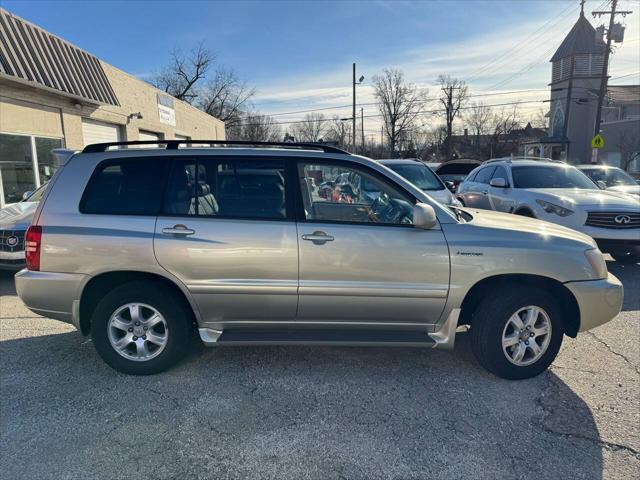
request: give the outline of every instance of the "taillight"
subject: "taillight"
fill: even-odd
[[[27,230],[25,238],[25,253],[27,269],[34,271],[40,271],[40,253],[41,249],[42,227],[32,225]]]

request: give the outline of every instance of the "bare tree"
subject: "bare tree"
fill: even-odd
[[[403,71],[395,69],[385,69],[382,75],[377,75],[373,77],[374,94],[378,103],[378,107],[383,119],[384,132],[388,142],[391,154],[393,156],[397,145],[417,123],[426,99],[427,91],[405,82]]]
[[[535,113],[531,122],[532,126],[535,128],[548,129],[549,122],[547,116],[547,111],[544,107],[540,107]]]
[[[327,132],[328,123],[325,115],[318,113],[307,113],[301,122],[292,125],[292,133],[296,141],[301,142],[317,142],[323,139],[323,138]]]
[[[522,123],[520,115],[519,105],[515,104],[512,108],[503,108],[499,111],[493,114],[491,122],[492,127],[490,149],[489,156],[493,157],[506,155],[513,152],[514,146],[510,140],[510,134],[515,130],[521,128]]]
[[[282,138],[282,128],[274,121],[273,117],[256,113],[250,113],[242,116],[240,132],[238,139],[242,140],[271,142],[280,141]]]
[[[239,135],[238,128],[241,128],[242,114],[242,110],[255,94],[255,89],[249,88],[245,82],[240,80],[235,72],[227,68],[221,67],[216,70],[214,78],[208,83],[202,91],[200,99],[198,103],[198,107],[207,113],[225,122],[226,131],[231,133],[231,135]]]
[[[619,138],[619,144],[621,156],[620,166],[623,170],[628,171],[631,165],[634,160],[640,159],[640,135],[636,131],[627,130],[622,132]]]
[[[215,61],[215,55],[208,50],[201,43],[188,54],[184,54],[180,49],[174,49],[171,53],[171,63],[152,79],[151,82],[155,87],[160,89],[178,99],[192,104],[198,97],[197,88],[198,84],[205,78],[210,68]]]
[[[453,125],[455,120],[459,113],[461,108],[468,99],[468,89],[464,81],[452,78],[448,75],[440,75],[437,80],[441,87],[442,92],[440,97],[440,101],[444,107],[443,115],[446,121],[447,137],[446,154],[450,157],[453,151]]]
[[[352,128],[351,123],[347,121],[343,121],[339,116],[334,116],[327,122],[327,130],[325,135],[327,139],[337,142],[339,147],[345,149],[351,148]]]

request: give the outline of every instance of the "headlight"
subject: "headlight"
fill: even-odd
[[[602,279],[607,277],[608,272],[605,260],[603,255],[599,249],[590,249],[585,251],[585,255],[592,268],[594,273],[598,279]]]
[[[536,203],[542,207],[545,212],[549,213],[553,213],[558,215],[564,217],[568,216],[574,213],[573,211],[565,208],[543,200],[537,198]]]

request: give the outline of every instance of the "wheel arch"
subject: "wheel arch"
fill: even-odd
[[[79,322],[80,330],[83,335],[89,335],[91,328],[91,316],[96,306],[100,300],[107,293],[115,287],[127,283],[137,281],[142,281],[155,282],[164,285],[174,291],[178,297],[192,313],[194,318],[194,322],[198,323],[200,318],[199,311],[197,307],[184,286],[165,276],[155,273],[121,270],[105,272],[92,277],[83,288],[80,298],[79,315]]]
[[[514,214],[518,215],[527,216],[533,218],[537,218],[531,207],[530,207],[526,205],[522,205],[517,207],[516,207],[514,211]]]
[[[563,321],[565,328],[565,334],[573,338],[577,335],[580,325],[580,312],[578,303],[571,291],[559,281],[548,277],[528,274],[505,274],[485,278],[477,282],[467,293],[462,303],[459,325],[473,325],[473,313],[480,302],[487,294],[494,294],[501,289],[519,287],[535,287],[547,291],[556,298],[563,313]]]

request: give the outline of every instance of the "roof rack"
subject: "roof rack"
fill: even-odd
[[[309,143],[275,142],[259,142],[247,141],[225,140],[143,140],[101,143],[87,145],[82,151],[82,153],[94,153],[105,152],[111,147],[145,145],[165,145],[164,150],[177,150],[180,145],[192,146],[195,145],[204,145],[212,147],[238,146],[253,147],[274,147],[304,150],[319,150],[328,153],[334,153],[351,155],[350,153],[341,149],[335,147],[317,144]]]
[[[487,164],[504,161],[510,163],[513,161],[539,161],[544,162],[567,163],[561,160],[556,160],[548,158],[535,157],[521,156],[515,156],[513,157],[507,157],[491,159],[483,162],[482,165]]]

